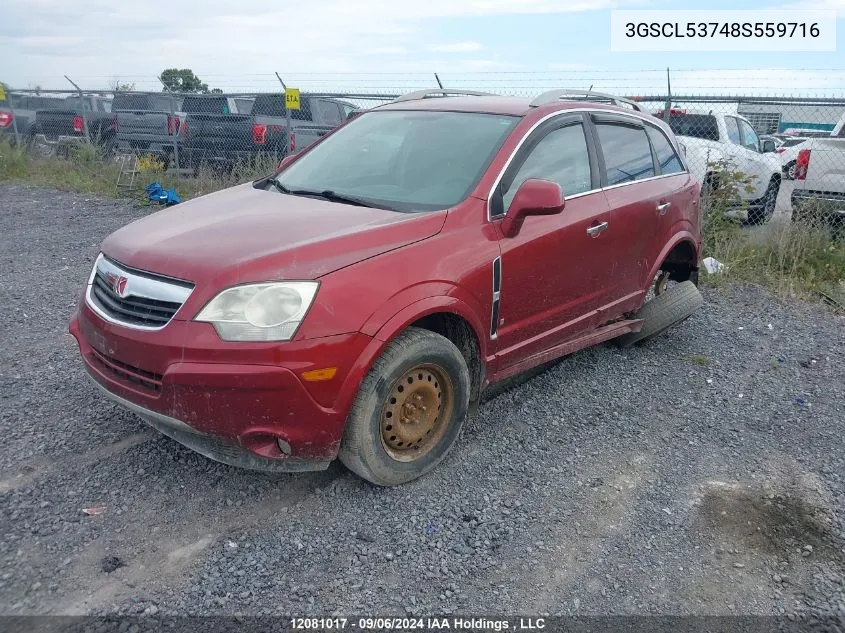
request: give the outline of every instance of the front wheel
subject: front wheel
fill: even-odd
[[[388,345],[361,385],[350,412],[338,455],[346,467],[361,477],[379,486],[391,486],[406,483],[427,473],[442,461],[458,439],[467,414],[471,391],[469,370],[461,352],[453,343],[441,335],[411,326]]]

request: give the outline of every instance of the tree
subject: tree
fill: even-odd
[[[135,90],[135,82],[127,83],[122,83],[116,78],[110,82],[109,87],[111,91],[116,92],[130,92]]]
[[[207,84],[203,83],[194,73],[191,69],[184,69],[170,68],[164,70],[161,74],[160,78],[165,87],[163,90],[180,93],[201,93],[206,94],[209,92]]]

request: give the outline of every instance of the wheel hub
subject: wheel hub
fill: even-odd
[[[381,420],[381,432],[383,444],[390,455],[396,459],[415,459],[427,452],[437,442],[448,416],[451,405],[451,383],[443,371],[433,366],[418,366],[409,370],[395,382],[384,405]]]

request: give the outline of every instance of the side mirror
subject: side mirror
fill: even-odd
[[[527,216],[538,215],[551,215],[559,213],[563,210],[565,204],[562,189],[558,184],[548,180],[530,178],[526,180],[520,185],[502,222],[501,228],[505,237],[513,237],[518,234],[524,220]]]
[[[776,151],[776,146],[774,141],[770,139],[766,139],[761,142],[761,149],[762,153],[771,153]]]

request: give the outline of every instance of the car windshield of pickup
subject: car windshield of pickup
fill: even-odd
[[[377,111],[362,114],[312,148],[277,176],[277,189],[300,195],[321,195],[327,199],[352,198],[366,205],[405,212],[438,210],[454,206],[466,198],[478,181],[507,136],[520,119],[513,116],[473,113],[433,111]]]
[[[668,122],[675,135],[699,138],[708,140],[719,141],[719,136],[718,125],[715,116],[704,114],[671,114]]]

